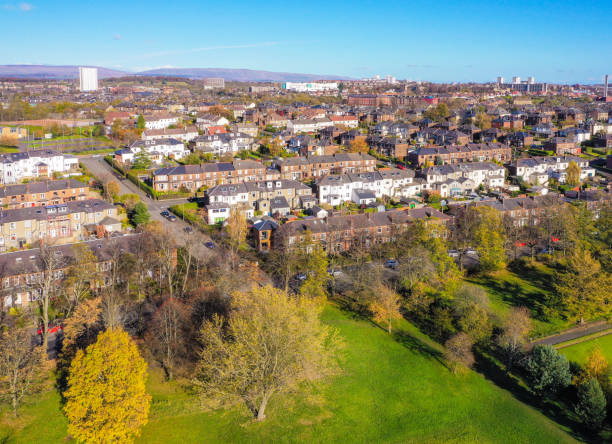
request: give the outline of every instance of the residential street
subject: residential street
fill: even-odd
[[[80,157],[80,160],[93,175],[100,179],[108,178],[112,177],[120,184],[120,194],[130,193],[139,195],[142,201],[147,207],[151,215],[152,220],[160,221],[165,229],[180,243],[184,239],[196,240],[202,247],[197,249],[198,255],[203,259],[208,257],[212,254],[211,250],[204,247],[205,242],[211,241],[210,237],[196,228],[188,235],[185,230],[189,224],[178,218],[173,222],[163,217],[160,213],[173,205],[188,203],[187,199],[171,199],[158,201],[150,198],[145,192],[138,188],[135,184],[116,173],[108,163],[104,160],[102,156],[97,157],[93,156],[91,157]]]

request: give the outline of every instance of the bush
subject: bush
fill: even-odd
[[[575,407],[576,414],[584,426],[590,430],[597,431],[601,429],[603,421],[606,417],[606,399],[599,383],[594,377],[578,386],[578,402]]]

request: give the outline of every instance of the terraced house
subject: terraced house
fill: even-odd
[[[83,183],[73,179],[68,180],[45,181],[23,184],[7,185],[0,188],[0,204],[6,209],[10,209],[51,205],[56,205],[72,201],[89,199],[89,186]]]
[[[274,165],[280,172],[280,177],[286,179],[301,180],[324,176],[330,174],[336,174],[359,173],[375,171],[376,167],[376,162],[375,158],[366,154],[350,153],[338,153],[332,155],[301,157],[286,158],[275,161]]]
[[[509,168],[511,174],[528,183],[538,185],[546,185],[551,177],[562,183],[566,182],[567,175],[566,172],[570,162],[574,162],[581,168],[581,180],[595,176],[595,169],[589,166],[589,160],[574,156],[556,156],[554,157],[543,156],[539,157],[524,158],[516,160]]]
[[[442,147],[425,147],[416,149],[408,154],[409,161],[414,165],[422,166],[426,164],[451,164],[465,162],[475,162],[492,161],[507,162],[512,159],[512,151],[510,147],[497,143],[484,143],[480,144],[468,144],[464,146],[459,146],[455,145]]]
[[[250,160],[235,160],[231,162],[208,163],[197,165],[183,165],[175,167],[163,168],[156,170],[153,177],[153,187],[156,191],[163,192],[178,191],[182,188],[193,193],[203,187],[211,187],[216,185],[268,180],[275,180],[279,178],[278,170],[267,169],[262,163]]]
[[[17,183],[26,178],[37,178],[41,177],[46,178],[52,177],[54,172],[74,175],[80,174],[78,160],[75,156],[65,155],[56,151],[47,149],[25,152],[0,154],[0,184],[8,184]]]
[[[368,248],[376,244],[393,241],[399,233],[407,229],[417,220],[422,220],[428,223],[448,224],[453,218],[429,207],[423,207],[414,209],[393,210],[376,213],[366,213],[338,216],[332,216],[321,219],[308,219],[289,222],[280,226],[272,235],[272,246],[295,244],[307,236],[311,236],[312,240],[321,244],[328,253],[338,253],[355,248]]]
[[[32,207],[0,211],[0,252],[24,247],[38,242],[44,239],[49,239],[56,243],[62,243],[73,242],[85,239],[90,235],[96,235],[100,236],[108,233],[121,231],[121,225],[116,207],[104,201],[96,199],[81,201],[73,201],[58,205],[50,205],[43,207]]]

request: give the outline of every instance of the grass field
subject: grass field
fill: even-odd
[[[470,282],[484,287],[488,292],[492,311],[501,318],[513,306],[525,306],[530,309],[534,322],[533,337],[540,337],[555,333],[571,326],[569,322],[560,318],[546,316],[545,301],[552,289],[553,275],[553,270],[541,263],[535,262],[527,269],[503,270],[487,276],[477,276],[466,279]]]
[[[516,400],[513,396],[474,372],[458,377],[451,374],[439,360],[440,348],[404,320],[396,325],[397,334],[392,338],[369,322],[355,320],[331,306],[324,313],[325,321],[338,328],[345,341],[343,373],[327,383],[305,388],[298,395],[273,397],[267,412],[268,419],[262,423],[254,422],[242,406],[222,412],[202,412],[195,399],[178,383],[163,383],[160,371],[152,370],[148,386],[153,398],[150,419],[138,442],[145,443],[183,444],[213,442],[251,443],[264,442],[365,442],[526,443],[573,442],[573,438],[556,424],[534,409]],[[5,417],[0,423],[0,443],[66,443],[66,420],[60,412],[60,397],[52,389],[29,399],[22,411],[22,417],[14,422],[4,406],[0,411]]]
[[[566,356],[568,360],[583,364],[590,353],[595,347],[600,347],[608,362],[612,362],[612,334],[602,336],[587,340],[567,347],[559,348],[559,351]],[[558,344],[561,346],[564,344]]]

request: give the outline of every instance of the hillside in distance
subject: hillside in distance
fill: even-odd
[[[64,65],[60,66],[52,65],[0,65],[0,77],[28,78],[37,79],[71,79],[78,78],[78,66],[74,65]],[[130,74],[126,72],[110,69],[102,67],[98,67],[98,78],[105,78],[120,77]]]
[[[218,77],[223,78],[227,81],[256,82],[263,82],[267,81],[280,82],[295,82],[338,79],[349,79],[343,76],[295,73],[263,71],[246,69],[208,68],[161,68],[137,73],[138,75],[155,76],[173,76],[197,79],[212,77]]]
[[[200,79],[210,77],[221,77],[227,81],[258,82],[270,81],[275,82],[295,82],[336,79],[340,80],[349,78],[341,76],[263,71],[246,69],[206,68],[162,68],[144,71],[136,73],[116,70],[97,66],[99,79],[134,75],[143,76],[164,76],[181,77],[193,79]],[[9,78],[54,79],[78,79],[78,65],[0,65],[0,77]]]

